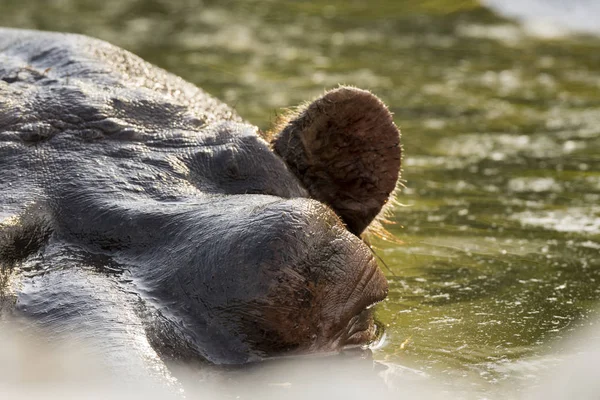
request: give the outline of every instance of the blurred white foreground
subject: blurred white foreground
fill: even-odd
[[[179,380],[168,385],[141,379],[135,382],[122,379],[92,355],[82,343],[48,343],[41,337],[31,337],[0,323],[0,399],[64,399],[68,398],[148,400],[157,399],[308,399],[312,400],[327,399],[489,399],[597,399],[600,392],[600,381],[597,377],[600,366],[600,328],[591,329],[566,344],[566,351],[538,359],[514,361],[513,373],[520,375],[501,386],[490,386],[489,392],[471,389],[469,382],[455,382],[450,386],[440,384],[441,380],[404,367],[377,363],[355,356],[339,357],[335,359],[315,357],[298,360],[283,360],[227,371],[211,368],[178,368],[175,374]],[[543,365],[534,372],[538,377],[529,379],[534,365]],[[559,367],[547,370],[542,366],[557,362]],[[523,387],[517,388],[509,382],[526,382]]]

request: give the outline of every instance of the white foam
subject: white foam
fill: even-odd
[[[526,211],[513,215],[512,218],[517,220],[525,225],[536,226],[560,232],[574,232],[594,234],[600,233],[600,211],[588,208],[573,207],[564,210]]]

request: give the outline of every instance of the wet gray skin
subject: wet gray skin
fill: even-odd
[[[0,261],[12,280],[4,287],[6,304],[13,298],[17,316],[32,320],[51,332],[74,331],[84,338],[98,341],[118,360],[120,351],[136,353],[127,347],[142,335],[159,355],[179,359],[199,359],[218,364],[241,364],[275,356],[335,351],[369,343],[376,334],[370,306],[386,298],[387,283],[370,250],[359,237],[383,207],[397,182],[400,158],[399,134],[385,106],[373,94],[357,89],[341,87],[323,96],[282,123],[281,132],[274,132],[271,149],[255,127],[243,122],[232,109],[190,84],[110,44],[82,36],[4,29],[0,29],[0,216]]]

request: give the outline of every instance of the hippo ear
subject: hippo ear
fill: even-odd
[[[370,92],[350,87],[340,87],[325,94],[299,111],[276,135],[272,141],[272,149],[284,159],[289,168],[302,182],[312,197],[329,205],[342,219],[352,233],[359,235],[378,214],[395,188],[399,176],[401,155],[400,134],[386,106]]]

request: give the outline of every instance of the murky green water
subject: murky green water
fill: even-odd
[[[375,353],[375,358],[412,367],[453,382],[463,378],[480,391],[491,391],[498,382],[534,379],[545,364],[543,354],[560,351],[562,340],[592,322],[600,295],[600,38],[589,36],[565,36],[555,30],[534,29],[498,15],[474,1],[443,0],[413,1],[386,0],[358,1],[262,1],[72,0],[34,1],[0,0],[0,25],[85,33],[113,42],[193,82],[237,108],[240,114],[265,130],[282,108],[303,102],[340,83],[371,89],[388,103],[404,133],[404,184],[390,229],[403,245],[374,241],[380,255],[387,265],[391,289],[389,299],[378,308],[379,318],[387,328],[387,340]]]

